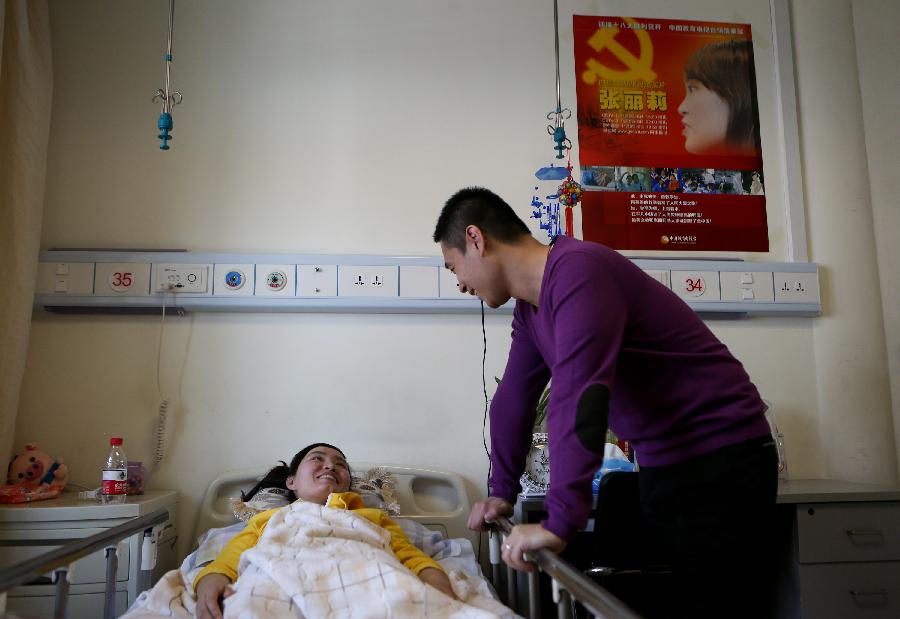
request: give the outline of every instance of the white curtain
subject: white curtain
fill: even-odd
[[[3,483],[12,447],[20,389],[26,362],[42,217],[52,98],[52,71],[49,14],[46,0],[0,0],[0,262],[3,266],[3,287],[0,293],[0,459]]]

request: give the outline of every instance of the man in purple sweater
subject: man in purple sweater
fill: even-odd
[[[672,616],[760,616],[763,593],[758,586],[772,570],[767,543],[777,487],[777,457],[760,396],[742,366],[682,300],[627,259],[605,246],[560,236],[548,247],[535,240],[522,220],[500,197],[481,187],[461,190],[447,201],[437,223],[433,239],[440,244],[446,265],[457,277],[460,290],[476,295],[492,308],[516,298],[509,360],[490,408],[493,471],[488,499],[474,504],[468,526],[476,530],[498,515],[511,515],[530,444],[537,400],[549,379],[553,381],[547,419],[552,480],[544,503],[549,516],[539,524],[517,525],[502,549],[503,560],[518,570],[531,570],[522,554],[538,547],[560,552],[587,521],[592,504],[592,478],[602,461],[607,426],[633,446],[640,467],[639,480],[643,516],[673,569]]]

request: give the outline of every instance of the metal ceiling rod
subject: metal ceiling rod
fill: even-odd
[[[170,92],[170,81],[174,16],[174,0],[170,0],[169,21],[168,27],[167,50],[165,56],[166,68],[165,89],[158,89],[152,99],[153,102],[162,101],[162,110],[158,122],[160,133],[157,137],[163,141],[159,148],[164,151],[169,149],[168,141],[173,138],[170,131],[174,128],[170,109],[182,101],[182,95],[180,91]]]

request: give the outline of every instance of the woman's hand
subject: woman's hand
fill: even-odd
[[[435,568],[424,568],[418,575],[419,579],[427,584],[432,586],[448,596],[452,599],[458,599],[453,591],[448,576],[442,571]]]
[[[230,596],[233,592],[230,579],[223,574],[211,573],[203,577],[199,582],[196,589],[197,602],[196,613],[197,619],[223,619],[221,600]]]

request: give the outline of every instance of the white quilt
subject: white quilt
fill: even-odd
[[[400,563],[391,551],[389,532],[350,512],[304,502],[297,502],[273,515],[257,545],[241,555],[235,594],[226,599],[224,616],[228,619],[291,617],[309,619],[429,618],[478,619],[515,616],[510,610],[492,598],[485,582],[456,571],[450,573],[451,584],[461,603],[426,585]],[[163,617],[193,617],[196,603],[191,587],[180,571],[171,571],[149,592],[144,592],[123,619],[145,619]]]

